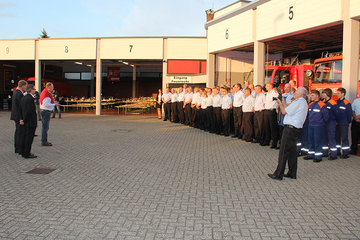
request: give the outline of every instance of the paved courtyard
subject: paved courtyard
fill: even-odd
[[[160,121],[154,116],[104,116],[64,114],[62,119],[50,119],[49,141],[55,146],[43,148],[40,144],[40,136],[35,138],[32,152],[39,157],[35,159],[25,159],[14,153],[13,144],[14,121],[10,121],[10,112],[0,112],[0,239],[360,239],[360,157],[352,156],[347,160],[324,161],[320,163],[299,159],[298,179],[271,180],[267,175],[276,169],[278,150],[212,134],[178,124]],[[35,168],[52,168],[57,170],[45,175],[25,173]],[[40,135],[41,125],[36,132]]]

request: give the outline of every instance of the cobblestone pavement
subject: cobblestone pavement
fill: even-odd
[[[14,153],[13,146],[14,121],[10,121],[10,112],[0,112],[1,133],[0,164],[0,239],[360,239],[360,157],[352,156],[347,160],[324,161],[320,163],[299,159],[298,179],[271,180],[267,175],[276,169],[278,150],[212,134],[185,126],[161,121],[152,116],[103,116],[64,114],[62,119],[50,119],[49,141],[55,146],[49,147],[40,147],[40,137],[35,138],[32,152],[39,157],[35,159],[25,159]],[[46,175],[25,173],[30,170],[43,167],[57,169]],[[40,135],[41,125],[36,132]]]

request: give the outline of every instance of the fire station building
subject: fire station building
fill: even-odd
[[[242,83],[252,75],[250,83],[263,85],[268,76],[266,68],[271,65],[283,65],[306,64],[316,67],[317,60],[330,56],[334,52],[341,52],[335,71],[340,77],[319,80],[316,74],[324,74],[331,71],[330,67],[322,67],[317,70],[313,68],[313,77],[305,81],[309,86],[313,82],[341,84],[348,92],[346,97],[352,102],[358,95],[359,69],[360,0],[259,0],[249,1],[241,0],[217,11],[207,10],[206,37],[135,37],[50,39],[0,39],[0,103],[10,95],[15,83],[20,79],[32,79],[37,89],[41,88],[43,80],[49,79],[66,84],[72,91],[64,95],[96,97],[96,114],[101,115],[101,97],[110,96],[120,98],[150,96],[160,88],[177,87],[185,83],[189,85],[209,87],[224,84],[230,86],[236,83]],[[303,74],[297,73],[298,81]]]

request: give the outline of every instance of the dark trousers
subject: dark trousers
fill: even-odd
[[[22,156],[24,157],[28,157],[30,154],[31,153],[31,149],[35,133],[36,127],[25,127],[25,133],[24,137],[23,146]]]
[[[264,136],[264,111],[262,110],[260,111],[256,111],[254,114],[254,124],[255,140],[259,142],[263,142]]]
[[[205,129],[206,115],[206,109],[200,109],[202,108],[198,109],[198,117],[199,115],[198,119],[199,121],[198,120],[198,125],[201,130],[204,130]]]
[[[252,112],[245,112],[244,111],[243,116],[244,133],[245,139],[246,141],[250,141],[253,140],[253,117],[254,113]]]
[[[190,125],[192,120],[192,112],[191,105],[189,102],[187,105],[186,103],[185,110],[185,123],[186,125]]]
[[[177,108],[179,120],[180,123],[184,123],[185,122],[184,113],[183,102],[177,102]]]
[[[265,110],[264,114],[265,124],[265,143],[268,144],[270,143],[270,140],[272,140],[272,146],[276,146],[277,145],[278,137],[278,130],[277,115],[275,110]]]
[[[25,126],[20,124],[19,122],[15,121],[15,127],[14,140],[14,144],[15,152],[21,152],[23,148],[23,142],[25,131]]]
[[[172,119],[173,122],[178,122],[178,120],[179,122],[178,117],[177,102],[173,102],[175,103],[171,103],[171,107]]]
[[[337,150],[335,137],[336,133],[336,120],[332,120],[334,121],[329,121],[325,123],[325,130],[323,135],[324,139],[323,148],[323,156],[325,156],[329,154],[329,145],[330,147],[330,155],[333,157],[337,157]]]
[[[213,117],[214,123],[213,128],[213,132],[220,134],[222,130],[222,120],[221,111],[221,107],[213,107]]]
[[[229,135],[230,125],[230,110],[228,109],[222,109],[221,113],[222,121],[222,126],[223,131],[222,131],[224,135]]]
[[[288,163],[288,167],[289,169],[288,174],[292,176],[292,177],[296,177],[297,171],[297,157],[298,155],[296,151],[296,146],[297,140],[299,137],[301,133],[301,129],[293,128],[291,128],[287,126],[285,126],[283,132],[280,147],[278,161],[277,169],[275,170],[274,175],[279,178],[282,178],[284,174],[286,163],[287,161]]]
[[[298,140],[297,147],[297,151],[298,153],[302,153],[302,155],[304,155],[308,154],[309,149],[308,138],[308,130],[309,124],[306,122],[305,122],[302,129],[301,134]]]
[[[356,122],[355,120],[352,121],[351,132],[351,136],[352,142],[351,149],[351,153],[356,154],[358,150],[358,141],[360,134],[360,122]]]
[[[165,119],[164,117],[165,122],[167,120],[171,120],[171,103],[164,103]]]
[[[212,106],[208,106],[206,109],[206,117],[205,126],[205,130],[212,131],[213,127],[213,108]]]
[[[323,153],[322,150],[323,142],[323,138],[324,126],[313,126],[309,125],[308,131],[308,135],[309,149],[308,156],[312,158],[319,159],[321,160],[322,158]]]
[[[194,127],[198,127],[198,119],[199,121],[198,117],[199,119],[198,113],[198,109],[196,107],[196,106],[192,108],[192,118],[191,125]]]
[[[343,155],[348,155],[350,151],[348,136],[348,131],[349,123],[347,122],[338,122],[337,126],[336,127],[336,142],[338,154],[341,154],[341,149]]]
[[[242,129],[243,127],[243,117],[242,106],[240,107],[234,107],[233,110],[234,129],[235,136],[236,135],[242,135],[243,133]]]

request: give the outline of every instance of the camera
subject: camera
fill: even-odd
[[[279,96],[277,97],[273,97],[273,101],[276,101],[278,98],[281,102],[282,100],[282,94],[279,90]]]

